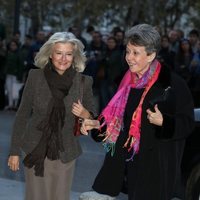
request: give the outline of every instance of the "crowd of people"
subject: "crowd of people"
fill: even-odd
[[[103,109],[115,92],[121,79],[128,67],[124,59],[125,50],[124,39],[124,29],[119,27],[114,27],[112,31],[106,35],[97,30],[92,25],[87,28],[87,34],[83,35],[79,28],[75,26],[71,26],[68,31],[73,33],[84,45],[87,58],[86,68],[83,73],[92,77],[94,81],[93,87],[94,91],[94,94],[98,96],[99,104],[99,112]],[[40,48],[52,33],[46,34],[42,31],[38,31],[34,37],[27,34],[23,42],[20,41],[21,32],[14,32],[12,39],[7,39],[7,43],[0,38],[0,80],[1,84],[0,89],[0,109],[11,110],[17,110],[19,103],[23,87],[29,70],[36,67],[33,63],[36,52],[38,52]],[[185,79],[194,97],[196,106],[200,101],[199,97],[200,87],[200,38],[198,29],[193,29],[185,34],[181,29],[174,29],[165,34],[160,33],[161,35],[161,48],[158,54],[159,59],[166,63],[168,65],[177,73]]]
[[[43,31],[39,31],[34,38],[30,35],[27,34],[23,42],[20,41],[21,35],[19,31],[14,33],[11,39],[4,40],[0,38],[0,77],[1,81],[0,96],[0,109],[11,110],[16,111],[19,105],[21,95],[23,87],[30,69],[35,68],[34,64],[34,59],[36,52],[38,52],[40,48],[44,43],[46,39],[45,33]]]

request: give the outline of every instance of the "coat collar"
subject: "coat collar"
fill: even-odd
[[[162,63],[161,64],[161,68],[160,73],[158,77],[157,82],[162,88],[166,88],[171,85],[171,72],[170,68],[166,65]]]

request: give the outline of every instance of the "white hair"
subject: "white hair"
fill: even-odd
[[[56,43],[71,43],[74,47],[74,57],[72,66],[76,71],[81,72],[85,69],[85,65],[86,57],[84,51],[84,46],[82,42],[74,36],[74,34],[70,32],[56,32],[47,40],[36,55],[34,60],[34,64],[38,67],[40,68],[44,68],[49,61],[50,58],[49,58],[52,52],[52,48],[55,44]]]

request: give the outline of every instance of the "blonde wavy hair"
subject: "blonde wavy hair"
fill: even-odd
[[[56,32],[47,40],[36,55],[34,59],[34,65],[40,68],[44,68],[49,61],[51,53],[52,53],[52,49],[55,43],[71,43],[74,47],[74,53],[73,51],[74,57],[72,65],[72,66],[76,71],[81,72],[85,69],[86,55],[85,57],[84,47],[83,43],[78,39],[75,37],[73,33],[69,32]]]

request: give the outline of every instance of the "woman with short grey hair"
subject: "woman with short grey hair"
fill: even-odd
[[[140,46],[144,46],[147,53],[148,54],[154,53],[155,52],[157,53],[160,49],[160,43],[161,39],[160,35],[157,31],[156,29],[152,29],[152,26],[147,24],[142,24],[139,26],[135,26],[128,30],[125,35],[125,44],[127,44],[129,43],[133,45]]]
[[[57,32],[52,35],[40,49],[35,58],[35,65],[40,69],[34,69],[30,70],[25,86],[19,108],[16,114],[11,142],[10,155],[8,161],[8,165],[11,170],[15,171],[19,170],[19,161],[21,152],[24,156],[23,163],[25,167],[25,181],[26,185],[25,196],[25,200],[70,200],[70,193],[75,165],[76,160],[82,152],[78,138],[74,134],[75,118],[91,118],[95,112],[93,99],[92,86],[92,78],[79,73],[84,70],[86,58],[83,50],[84,46],[72,33],[66,32]]]
[[[181,173],[181,161],[186,137],[191,133],[194,125],[193,106],[193,102],[191,94],[184,80],[168,68],[164,63],[160,63],[156,56],[158,52],[160,44],[160,36],[156,29],[150,25],[146,24],[140,24],[131,28],[126,34],[126,53],[125,58],[129,68],[122,80],[116,93],[96,120],[85,119],[82,125],[81,130],[84,135],[89,133],[86,131],[92,130],[91,135],[94,140],[98,142],[102,142],[107,152],[102,166],[91,188],[95,191],[82,193],[79,200],[112,200],[116,198],[121,191],[128,193],[128,200],[170,200],[175,197],[180,199],[184,199],[184,190],[182,190]]]

